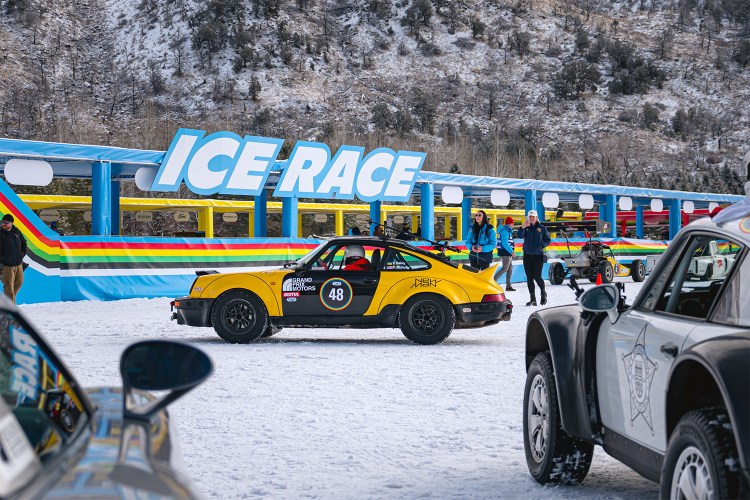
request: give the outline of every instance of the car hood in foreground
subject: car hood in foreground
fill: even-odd
[[[168,414],[164,411],[160,412],[149,426],[148,437],[145,432],[145,427],[138,424],[128,424],[124,429],[122,414],[123,398],[121,388],[95,388],[86,391],[96,411],[94,415],[90,433],[80,438],[89,440],[82,456],[65,476],[46,494],[48,498],[149,498],[156,497],[179,498],[201,498],[192,484],[181,471],[175,469],[181,460],[172,444]],[[136,393],[135,397],[146,398],[145,393]]]

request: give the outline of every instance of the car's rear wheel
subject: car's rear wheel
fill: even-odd
[[[421,294],[408,299],[401,309],[399,315],[399,322],[402,332],[406,338],[417,344],[430,345],[442,342],[451,334],[455,325],[455,312],[449,302],[444,298],[434,294]]]
[[[261,300],[254,294],[246,290],[231,290],[221,295],[213,305],[211,316],[214,329],[221,338],[230,343],[248,343],[257,339],[265,332],[268,325],[268,315],[265,307]]]
[[[740,494],[739,468],[735,464],[739,462],[730,420],[723,409],[709,408],[689,412],[681,418],[670,438],[661,474],[661,498],[680,499],[689,498],[738,498]]]
[[[549,265],[549,282],[555,285],[559,285],[563,283],[565,278],[566,272],[562,263],[558,262],[554,262]]]
[[[631,272],[631,276],[634,282],[640,282],[644,281],[646,274],[645,266],[642,260],[636,259],[632,261],[630,268]]]
[[[606,284],[608,283],[612,283],[614,278],[614,273],[612,265],[609,261],[602,261],[599,265],[599,273],[602,279],[602,282]]]
[[[556,387],[550,353],[545,351],[534,358],[528,370],[524,396],[523,419],[524,447],[528,469],[536,481],[542,484],[563,484],[572,485],[580,483],[586,476],[590,467],[593,455],[593,444],[571,436],[562,429]]]

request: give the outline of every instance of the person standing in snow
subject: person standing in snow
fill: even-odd
[[[488,221],[486,212],[482,210],[477,210],[474,222],[470,228],[466,236],[465,243],[466,248],[470,250],[470,265],[475,268],[481,270],[487,269],[493,260],[492,253],[496,246],[497,242],[497,236],[494,228]]]
[[[27,243],[24,237],[18,228],[14,226],[14,217],[10,214],[5,214],[2,218],[0,225],[0,263],[2,266],[2,280],[4,292],[15,304],[16,297],[23,283],[23,259],[26,255]]]
[[[506,278],[505,291],[516,291],[512,286],[512,275],[514,248],[513,229],[514,219],[509,216],[505,218],[504,223],[498,230],[498,236],[497,251],[500,258],[501,266],[495,276],[495,280],[499,283],[504,274]]]
[[[534,283],[536,282],[540,289],[541,293],[541,305],[547,304],[547,298],[544,281],[542,277],[542,271],[544,263],[544,248],[551,243],[551,239],[547,230],[538,220],[538,214],[536,210],[530,210],[520,229],[518,231],[518,237],[524,239],[523,248],[523,263],[530,295],[530,299],[526,306],[537,306]]]

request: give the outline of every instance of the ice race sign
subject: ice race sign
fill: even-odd
[[[273,195],[279,197],[354,199],[355,196],[362,201],[407,201],[426,157],[425,153],[405,151],[395,152],[386,148],[379,148],[366,155],[363,147],[342,145],[332,158],[328,145],[298,140],[288,160],[281,164],[281,175]],[[261,193],[274,166],[283,143],[282,139],[251,136],[242,137],[230,132],[219,132],[206,136],[203,130],[180,129],[173,140],[151,186],[153,191],[176,191],[183,181],[195,194],[208,195],[216,193],[255,196]]]

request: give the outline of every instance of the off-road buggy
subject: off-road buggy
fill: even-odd
[[[592,282],[596,282],[599,274],[603,283],[611,283],[615,276],[631,276],[635,282],[641,282],[645,279],[646,271],[644,261],[640,259],[635,259],[628,265],[619,263],[616,259],[611,247],[594,238],[589,235],[589,241],[585,243],[577,254],[573,255],[567,234],[563,231],[562,233],[566,241],[569,256],[562,258],[562,262],[552,262],[549,266],[549,282],[556,285],[562,284],[568,274],[576,278],[585,278]]]

